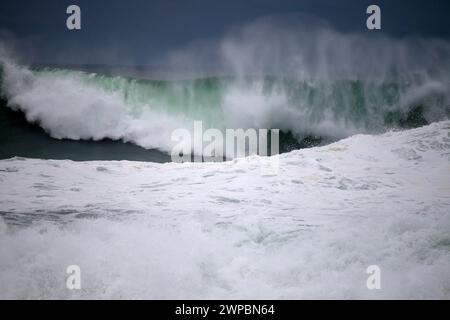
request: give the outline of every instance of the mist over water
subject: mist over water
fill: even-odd
[[[450,43],[442,40],[413,38],[399,39],[359,33],[345,34],[318,20],[306,17],[299,24],[298,19],[269,17],[230,31],[223,39],[198,46],[194,45],[168,55],[167,62],[171,70],[180,70],[179,75],[172,75],[170,80],[141,79],[108,74],[82,72],[59,68],[46,68],[32,69],[16,64],[13,57],[1,54],[2,78],[2,94],[7,100],[10,108],[24,112],[28,121],[38,123],[52,138],[80,140],[101,140],[106,138],[130,142],[142,147],[170,152],[175,143],[169,139],[176,128],[192,129],[193,120],[202,120],[204,128],[256,128],[278,128],[282,130],[281,147],[285,151],[307,145],[303,141],[333,141],[358,133],[378,133],[392,128],[415,127],[446,118],[449,114]],[[210,61],[215,67],[202,69]]]

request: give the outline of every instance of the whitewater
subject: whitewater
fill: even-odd
[[[442,121],[416,129],[389,132],[381,135],[357,135],[325,146],[299,150],[271,157],[252,156],[221,163],[156,163],[127,161],[85,162],[15,158],[0,161],[1,216],[0,229],[0,298],[43,299],[56,298],[73,299],[172,298],[292,299],[311,298],[421,298],[450,298],[450,121]],[[79,265],[82,272],[82,289],[71,291],[65,288],[66,267],[73,264]],[[377,264],[381,270],[381,290],[367,290],[366,267]],[[260,168],[279,163],[279,174],[268,174]]]

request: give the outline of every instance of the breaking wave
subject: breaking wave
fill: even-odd
[[[8,108],[22,111],[29,122],[38,123],[52,138],[80,140],[101,140],[105,138],[130,142],[147,149],[157,149],[168,152],[172,149],[171,133],[178,128],[192,129],[193,120],[203,120],[203,128],[278,128],[282,130],[281,149],[285,151],[343,138],[358,133],[378,133],[393,128],[421,126],[448,117],[450,113],[450,45],[445,41],[413,39],[396,41],[382,37],[370,39],[357,35],[342,34],[322,28],[308,35],[303,31],[294,37],[284,28],[267,27],[267,21],[246,27],[237,36],[225,38],[218,46],[223,65],[228,67],[227,76],[213,76],[187,80],[150,80],[70,70],[61,68],[46,68],[34,69],[19,65],[4,57],[0,58],[2,73],[1,94],[7,101]],[[188,59],[184,57],[177,60],[187,63]]]

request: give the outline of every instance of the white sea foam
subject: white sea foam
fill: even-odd
[[[280,170],[278,175],[262,175],[260,165],[276,160],[272,158],[249,157],[224,163],[162,164],[135,162],[84,162],[20,159],[0,160],[0,209],[4,222],[0,223],[0,298],[338,298],[450,298],[450,169],[450,121],[444,121],[413,130],[386,133],[380,136],[358,135],[327,146],[279,154]],[[65,288],[66,266],[78,264],[82,271],[82,291],[70,291]],[[381,267],[381,290],[367,290],[365,269],[373,263]]]

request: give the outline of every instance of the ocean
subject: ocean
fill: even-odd
[[[406,50],[394,50],[393,59],[384,58],[372,68],[344,64],[332,67],[347,70],[361,68],[368,71],[351,76],[346,73],[325,72],[321,63],[307,66],[318,72],[282,73],[271,72],[158,78],[143,69],[133,73],[121,67],[28,66],[4,57],[0,58],[0,299],[124,299],[285,299],[318,298],[371,299],[450,298],[450,85],[448,55],[423,55],[431,60],[408,56]],[[280,154],[269,156],[252,155],[220,162],[173,163],[170,154],[175,143],[170,136],[177,127],[191,131],[193,121],[202,121],[204,128],[280,129]],[[67,290],[66,268],[71,265],[79,266],[82,275],[81,290]],[[366,268],[377,265],[381,271],[381,290],[368,290]],[[443,43],[438,52],[449,52],[447,43]]]

